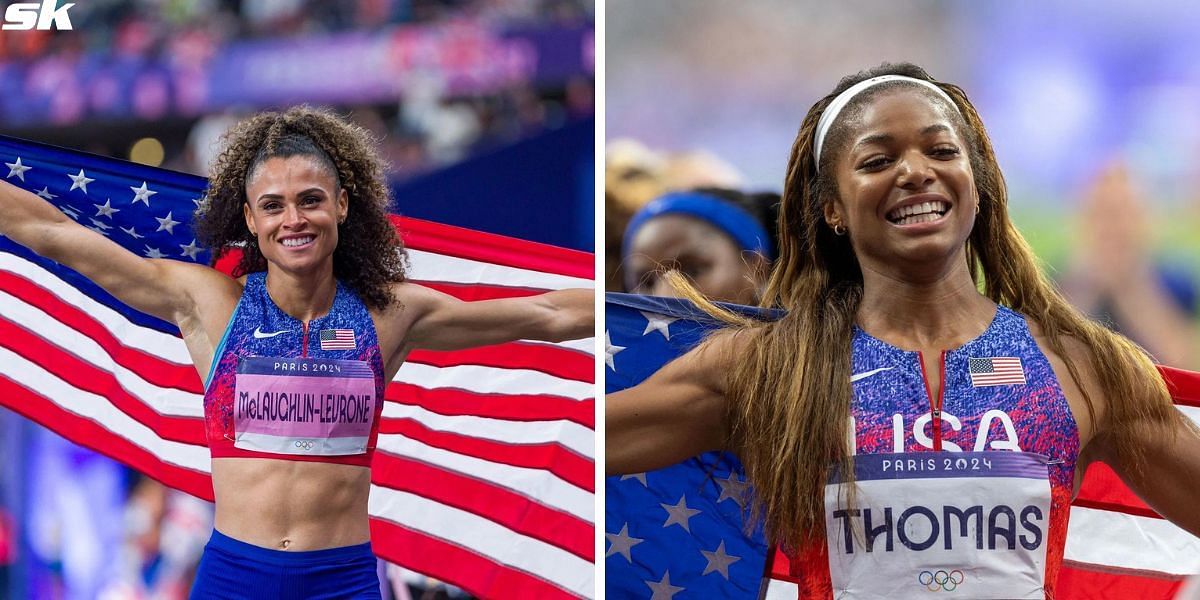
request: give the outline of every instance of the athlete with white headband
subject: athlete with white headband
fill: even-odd
[[[1195,427],[1174,408],[1164,383],[1144,350],[1073,309],[1039,270],[1035,257],[1008,217],[1006,189],[989,138],[973,105],[959,87],[934,81],[921,67],[889,64],[847,78],[807,112],[791,151],[780,214],[779,253],[760,305],[787,311],[778,321],[751,321],[706,305],[730,326],[634,388],[607,396],[606,465],[609,474],[642,472],[664,467],[707,450],[735,451],[754,487],[753,508],[771,538],[794,557],[801,598],[904,598],[944,589],[969,598],[1053,598],[1064,551],[1070,501],[1089,462],[1107,462],[1155,511],[1194,534],[1200,535],[1200,438]]]

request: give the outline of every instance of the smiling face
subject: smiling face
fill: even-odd
[[[633,293],[660,296],[675,297],[679,294],[661,275],[666,271],[675,269],[688,278],[702,295],[712,300],[746,304],[755,303],[759,288],[765,279],[766,261],[761,255],[751,252],[744,252],[730,236],[703,220],[681,214],[666,214],[647,221],[633,237],[624,267],[627,289]]]
[[[961,121],[952,108],[921,90],[904,87],[882,92],[867,101],[857,116],[847,123],[848,135],[831,164],[837,184],[837,198],[825,206],[825,219],[830,224],[847,228],[854,251],[862,268],[888,273],[911,265],[947,260],[962,252],[973,226],[978,199],[966,140],[959,130]]]
[[[324,268],[332,269],[332,256],[338,242],[338,223],[345,219],[348,211],[348,198],[345,190],[338,187],[334,176],[317,161],[308,156],[297,155],[285,158],[269,158],[255,168],[248,179],[246,190],[247,203],[244,208],[246,225],[258,240],[258,246],[270,266],[298,273]]]

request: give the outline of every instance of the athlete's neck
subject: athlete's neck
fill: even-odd
[[[331,310],[336,293],[336,281],[331,269],[301,274],[268,268],[265,285],[268,294],[274,303],[285,313],[305,323],[327,314]]]
[[[936,276],[917,280],[909,279],[893,273],[863,268],[864,286],[863,297],[856,317],[858,325],[873,336],[897,347],[913,350],[935,349],[942,350],[956,348],[980,335],[988,326],[995,315],[995,303],[979,293],[964,260]]]

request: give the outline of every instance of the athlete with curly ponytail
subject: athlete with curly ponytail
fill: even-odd
[[[608,473],[630,473],[663,467],[706,450],[729,449],[738,455],[754,488],[753,509],[772,538],[790,552],[801,572],[800,595],[804,597],[909,597],[923,592],[922,573],[952,572],[960,596],[976,598],[1051,598],[1063,556],[1071,497],[1090,461],[1109,463],[1158,513],[1199,536],[1200,435],[1173,405],[1163,382],[1144,350],[1072,309],[1038,268],[1037,260],[1008,217],[1005,184],[982,121],[960,87],[936,81],[918,66],[887,65],[846,78],[807,112],[791,151],[780,214],[778,258],[760,304],[787,312],[773,322],[748,321],[706,304],[730,326],[636,387],[607,397],[606,460]]]
[[[229,130],[212,169],[207,198],[197,216],[196,235],[215,250],[239,247],[243,256],[235,279],[209,267],[177,261],[142,258],[78,224],[35,195],[5,183],[0,185],[0,232],[41,255],[76,269],[131,307],[178,324],[196,369],[205,380],[204,413],[216,505],[215,529],[198,568],[192,598],[379,598],[380,588],[369,540],[367,505],[372,461],[386,387],[413,348],[448,350],[527,339],[558,341],[591,336],[593,325],[592,290],[567,290],[524,298],[468,302],[405,281],[405,252],[387,216],[389,199],[382,163],[367,132],[326,111],[303,108],[255,115]]]

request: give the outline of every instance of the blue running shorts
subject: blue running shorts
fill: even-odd
[[[225,536],[215,529],[201,556],[190,600],[244,600],[275,599],[284,600],[381,599],[380,583],[376,573],[377,563],[369,542],[358,545],[311,551],[281,551],[260,547]]]

